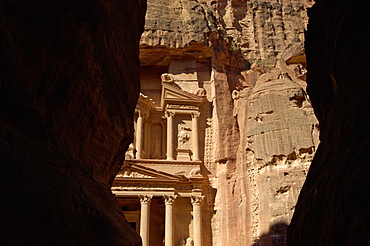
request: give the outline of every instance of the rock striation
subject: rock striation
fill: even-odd
[[[306,38],[308,72],[307,76],[308,90],[315,112],[319,119],[321,131],[320,136],[321,142],[312,163],[305,183],[302,189],[289,230],[288,239],[288,245],[370,245],[369,210],[369,201],[366,196],[370,186],[369,179],[369,167],[368,150],[370,146],[369,135],[369,125],[366,119],[370,115],[369,86],[369,51],[362,48],[367,46],[369,41],[362,36],[369,31],[369,22],[361,17],[366,15],[365,1],[341,1],[319,0],[309,12],[310,22]]]
[[[139,92],[139,56],[138,43],[143,29],[146,1],[81,1],[1,1],[0,6],[0,60],[0,157],[2,165],[0,193],[2,198],[2,208],[0,212],[1,242],[6,245],[140,245],[140,238],[126,222],[110,190],[110,186],[124,159],[124,153],[132,139],[133,129],[133,115]]]

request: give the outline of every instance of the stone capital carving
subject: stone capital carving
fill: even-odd
[[[149,115],[146,111],[142,110],[136,110],[137,114],[138,112],[138,117],[140,117],[144,119],[146,119],[150,116]]]
[[[196,205],[200,205],[202,202],[204,198],[204,196],[191,196],[191,202],[193,206]]]
[[[192,118],[198,118],[200,116],[200,112],[191,112],[190,114]]]
[[[140,203],[143,204],[150,204],[151,200],[153,196],[154,195],[138,195],[139,199],[140,199]]]
[[[164,201],[166,205],[172,205],[177,197],[177,195],[163,195]]]
[[[168,117],[166,118],[173,117],[175,116],[175,112],[170,111],[166,111],[165,114],[165,116]]]
[[[167,123],[165,118],[164,118],[159,121],[161,122],[159,122],[162,127],[166,126]]]

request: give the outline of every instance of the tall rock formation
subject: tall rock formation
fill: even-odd
[[[132,139],[133,127],[133,114],[139,93],[139,56],[138,42],[144,26],[145,1],[43,1],[3,0],[0,4],[0,156],[1,163],[0,186],[1,203],[0,218],[1,231],[0,240],[2,245],[139,245],[141,240],[126,222],[110,190],[110,186],[123,161],[125,151]]]
[[[320,123],[321,129],[320,136],[321,142],[311,166],[305,183],[301,192],[289,231],[289,245],[370,245],[370,233],[369,200],[366,195],[370,187],[369,175],[370,175],[368,152],[370,145],[369,137],[370,129],[367,119],[370,114],[370,84],[369,80],[370,66],[368,61],[370,56],[368,49],[369,40],[364,36],[370,29],[369,22],[365,17],[368,11],[364,7],[368,2],[360,0],[356,1],[340,0],[341,1],[319,0],[309,12],[310,22],[308,29],[306,43],[307,51],[308,73],[307,77],[309,94]]]
[[[204,1],[177,0],[171,1],[149,0],[144,33],[140,42],[140,57],[143,74],[141,80],[153,81],[163,73],[169,74],[180,89],[193,93],[201,89],[206,92],[205,114],[201,115],[200,122],[204,125],[201,155],[203,160],[202,173],[207,182],[202,189],[208,191],[203,205],[204,245],[284,245],[286,241],[286,230],[293,212],[297,197],[318,142],[318,123],[314,116],[306,90],[305,78],[306,74],[304,50],[302,46],[307,19],[306,9],[314,3],[306,0],[266,1],[240,1],[234,0]],[[141,89],[148,95],[159,88],[145,86]]]

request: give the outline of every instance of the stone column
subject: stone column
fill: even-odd
[[[204,196],[191,196],[191,202],[193,206],[193,214],[194,232],[194,236],[193,234],[194,240],[194,246],[202,246],[202,233],[201,228],[202,230],[201,223],[202,219],[201,214],[201,206],[200,208],[201,203],[203,200]]]
[[[150,219],[150,203],[153,196],[154,195],[139,195],[141,205],[140,224],[140,235],[142,239],[142,246],[149,246],[149,239]]]
[[[173,231],[174,230],[173,225],[173,203],[177,196],[175,195],[164,195],[165,205],[165,246],[174,246]]]
[[[199,144],[198,127],[198,118],[200,114],[199,112],[193,112],[191,113],[192,121],[192,129],[193,147],[193,155],[192,160],[194,161],[198,161],[200,160],[199,155]]]
[[[173,157],[174,149],[173,151],[174,145],[174,141],[173,143],[174,135],[174,116],[175,114],[176,113],[167,111],[166,113],[167,121],[167,160],[174,160],[174,155]]]
[[[137,120],[136,138],[136,159],[140,159],[142,158],[143,140],[143,115],[141,111],[139,111],[139,114]]]
[[[147,159],[151,158],[150,157],[151,150],[150,147],[150,140],[149,142],[150,136],[150,131],[152,123],[152,120],[149,118],[147,116],[144,125],[144,138],[143,142],[144,148],[144,156],[142,156],[142,158]]]
[[[161,150],[162,158],[165,158],[166,154],[166,122],[167,121],[163,120],[161,122],[162,129],[161,127],[162,134],[161,143],[162,147],[161,145]]]

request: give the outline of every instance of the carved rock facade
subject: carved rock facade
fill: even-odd
[[[140,50],[142,87],[135,119],[135,139],[126,155],[128,159],[115,181],[113,189],[126,214],[136,213],[136,223],[140,223],[139,211],[145,209],[137,196],[151,196],[151,218],[145,217],[152,231],[141,231],[150,245],[164,245],[185,245],[188,238],[195,245],[284,245],[286,241],[286,230],[292,216],[297,198],[318,143],[318,125],[306,92],[305,73],[305,56],[303,46],[303,34],[307,21],[306,8],[313,4],[309,1],[179,1],[161,1],[149,0],[145,30],[142,36]],[[173,197],[173,205],[167,204],[168,196]],[[201,216],[201,236],[197,235],[199,225]],[[198,200],[202,201],[199,212],[197,205]],[[175,230],[169,235],[169,225]],[[177,220],[166,219],[175,216]]]

